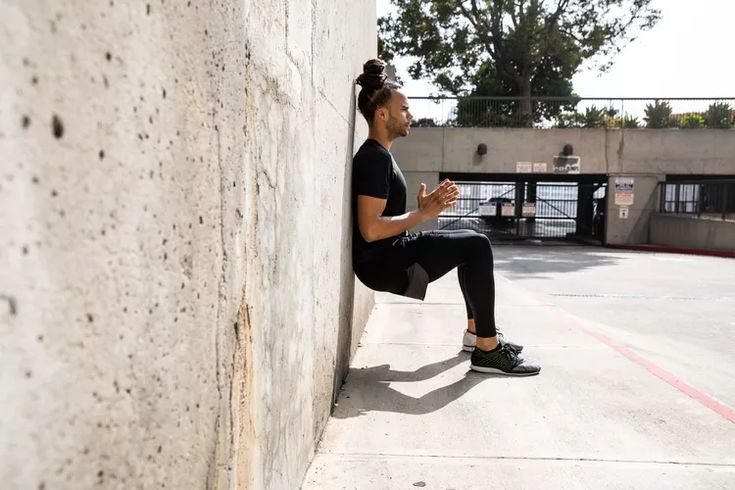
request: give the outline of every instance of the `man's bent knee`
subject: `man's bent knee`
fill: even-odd
[[[477,232],[473,232],[467,239],[470,244],[472,249],[474,253],[479,254],[490,254],[492,257],[492,250],[491,243],[488,237],[481,233]]]

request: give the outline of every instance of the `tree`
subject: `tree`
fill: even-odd
[[[531,95],[572,96],[571,78],[585,60],[598,60],[597,67],[604,71],[612,65],[612,58],[640,32],[653,27],[660,17],[660,11],[651,7],[651,0],[391,0],[398,10],[397,15],[379,18],[380,55],[389,59],[396,55],[407,55],[417,58],[408,70],[413,78],[430,78],[441,90],[456,95],[507,95],[520,97],[517,109],[523,116],[532,114]]]

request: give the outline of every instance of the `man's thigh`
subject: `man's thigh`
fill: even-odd
[[[483,236],[471,230],[438,230],[434,231],[422,232],[415,237],[408,239],[404,244],[407,259],[412,262],[419,263],[427,272],[431,281],[436,280],[467,260],[469,249],[475,246],[478,239],[483,240]]]

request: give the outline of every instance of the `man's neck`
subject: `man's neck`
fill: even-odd
[[[389,137],[386,131],[381,131],[380,129],[371,127],[369,131],[368,138],[376,141],[382,145],[385,149],[390,150],[391,147],[394,140]]]

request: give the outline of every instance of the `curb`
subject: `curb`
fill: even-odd
[[[735,251],[709,249],[687,248],[671,247],[649,244],[625,245],[627,244],[613,244],[607,243],[606,248],[639,251],[665,253],[696,255],[711,256],[727,258],[735,258]]]

